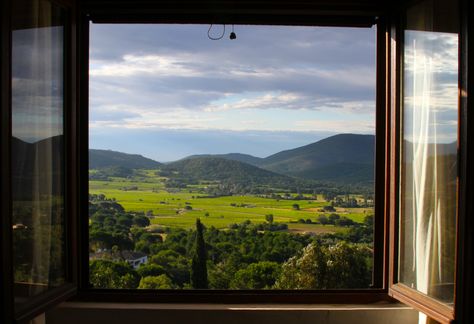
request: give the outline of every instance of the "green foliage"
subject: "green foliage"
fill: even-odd
[[[323,225],[325,225],[329,224],[329,218],[328,220],[327,216],[323,215],[319,215],[318,218],[318,222]]]
[[[196,221],[196,239],[194,255],[192,260],[191,273],[191,283],[193,288],[198,289],[208,289],[207,261],[207,254],[206,247],[204,239],[203,230],[203,226],[199,218]]]
[[[333,207],[335,206],[329,205],[327,206],[323,206],[323,211],[328,212],[334,212],[337,210]]]
[[[334,223],[336,226],[345,227],[349,227],[354,225],[355,224],[353,220],[348,218],[344,216],[342,218],[336,219]]]
[[[234,277],[230,283],[230,289],[271,289],[279,275],[280,270],[280,266],[277,262],[262,261],[260,262],[251,264],[244,269],[239,270],[235,273]]]
[[[139,227],[136,221],[148,219],[143,212],[126,212],[122,206],[112,199],[108,199],[103,195],[91,195],[91,215],[90,219],[91,249],[104,248],[111,249],[117,253],[121,250],[128,249],[145,252],[149,257],[149,261],[134,272],[138,279],[133,283],[138,286],[139,278],[166,276],[174,288],[186,288],[193,287],[192,273],[197,273],[193,269],[198,263],[197,251],[204,247],[207,257],[201,259],[207,269],[207,283],[207,287],[213,289],[263,289],[270,288],[276,283],[289,289],[299,289],[300,282],[295,281],[291,282],[289,271],[283,272],[280,276],[280,266],[292,260],[296,262],[302,255],[303,248],[316,240],[323,257],[327,257],[329,247],[343,241],[371,243],[371,236],[373,217],[368,215],[363,222],[349,225],[347,230],[330,234],[306,235],[288,233],[288,225],[271,219],[268,212],[259,217],[260,222],[253,223],[248,219],[239,224],[233,224],[222,231],[210,225],[205,231],[202,223],[196,224],[196,229],[185,230],[176,227],[168,228],[162,227]],[[100,277],[103,287],[132,286],[134,275],[130,274],[118,279],[111,276]],[[301,210],[297,211],[290,210],[293,203],[291,195],[286,195],[283,201],[277,202],[287,207],[283,212],[304,216],[314,216],[314,211],[305,211],[307,204],[301,204]],[[236,210],[237,204],[242,206],[241,211],[247,212],[254,209],[253,203],[248,203],[236,196],[227,199],[225,205]],[[175,195],[176,204],[188,206],[192,198]],[[303,228],[318,226],[312,224],[311,218],[301,218]],[[192,206],[199,206],[200,200],[192,200]],[[370,270],[370,252],[365,262]],[[155,204],[159,205],[165,199],[155,199]],[[236,207],[228,206],[234,200]],[[340,217],[339,221],[346,221],[345,217]],[[321,265],[320,270],[329,271]],[[278,271],[275,270],[274,264],[278,265]],[[103,268],[110,274],[111,269]],[[314,269],[308,273],[315,275]],[[176,217],[189,217],[184,214]],[[268,207],[261,210],[268,211]]]
[[[172,289],[177,288],[169,277],[164,274],[160,274],[162,275],[154,276],[146,276],[141,278],[138,288],[141,289]]]
[[[89,165],[90,169],[94,169],[111,167],[116,166],[124,167],[130,169],[151,169],[159,167],[161,164],[155,161],[136,154],[129,154],[108,150],[103,150],[89,149]]]
[[[274,219],[273,214],[266,214],[265,216],[265,220],[269,223],[273,223]]]
[[[133,224],[142,227],[146,227],[150,225],[150,221],[148,217],[141,215],[136,215],[138,216],[134,216],[132,220]]]
[[[334,224],[332,225],[336,224],[336,220],[337,222],[340,218],[340,215],[335,213],[331,213],[328,218],[329,224]]]
[[[166,273],[166,272],[165,268],[159,265],[151,263],[147,263],[149,264],[144,264],[142,265],[136,270],[140,277],[154,276],[158,276]]]
[[[332,245],[324,246],[319,243],[312,243],[304,248],[301,255],[292,257],[282,265],[282,273],[280,277],[277,281],[275,287],[281,289],[330,289],[353,288],[368,288],[371,283],[371,275],[370,264],[372,255],[370,249],[363,245],[350,244],[343,241]]]
[[[140,279],[138,274],[125,262],[115,262],[107,260],[92,260],[89,264],[89,270],[90,282],[94,288],[111,288],[132,289],[137,288]]]
[[[209,196],[222,196],[236,194],[263,193],[270,188],[290,188],[295,190],[299,187],[304,188],[307,192],[313,192],[315,188],[328,188],[325,184],[315,181],[300,179],[279,174],[242,162],[214,156],[196,156],[170,163],[161,168],[170,176],[166,183],[166,187],[171,187],[168,183],[173,184],[173,188],[183,188],[182,184],[195,184],[199,181],[215,181],[219,182],[219,186],[210,186],[206,189]]]

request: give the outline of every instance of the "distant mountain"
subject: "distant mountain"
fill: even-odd
[[[256,166],[260,165],[264,159],[247,154],[237,153],[230,153],[226,154],[208,154],[192,155],[184,159],[191,159],[201,157],[210,157],[223,158],[229,160],[237,161],[245,163]]]
[[[194,155],[188,157],[182,160],[200,158],[221,158],[246,163],[278,174],[306,179],[334,182],[344,184],[372,184],[374,177],[374,155],[375,135],[344,134],[332,136],[311,144],[289,150],[282,151],[265,158],[260,158],[245,154],[235,153],[212,155]]]
[[[178,171],[181,176],[197,179],[210,180],[226,180],[234,182],[252,184],[267,184],[279,182],[293,183],[294,179],[286,176],[262,169],[246,163],[218,157],[198,156],[196,157],[191,157],[167,164],[163,168],[169,171]]]
[[[120,167],[132,169],[151,169],[160,167],[162,164],[158,162],[148,158],[142,156],[137,154],[130,154],[109,150],[89,149],[89,168],[92,169],[108,168],[113,167]]]
[[[350,183],[371,182],[374,178],[374,156],[375,136],[371,135],[343,134],[332,136],[311,144],[293,149],[280,152],[265,158],[260,164],[260,167],[277,173],[310,179],[340,182]]]
[[[284,175],[307,179],[328,181],[340,183],[351,184],[371,183],[374,178],[374,154],[375,136],[371,135],[345,134],[341,134],[332,136],[311,144],[289,150],[282,151],[265,158],[258,158],[250,155],[234,153],[218,155],[201,155],[204,157],[218,157],[248,163],[263,169]],[[192,155],[190,158],[197,157]]]

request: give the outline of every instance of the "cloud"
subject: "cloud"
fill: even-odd
[[[367,121],[341,120],[304,120],[302,121],[296,122],[296,124],[300,130],[305,131],[317,130],[323,132],[351,133],[366,134],[371,134],[375,133],[375,122],[367,120]]]
[[[232,132],[255,134],[265,133],[267,147],[280,147],[269,142],[281,140],[267,134],[283,132],[289,137],[294,136],[300,138],[300,132],[318,130],[327,134],[347,131],[373,133],[370,123],[374,120],[375,100],[375,29],[327,28],[272,26],[234,26],[238,37],[236,41],[212,41],[207,39],[207,25],[121,25],[91,24],[90,100],[90,115],[91,139],[98,134],[125,132],[134,136],[140,132],[163,135],[167,132],[185,134],[191,130],[194,135],[173,138],[187,143],[166,143],[170,151],[179,146],[194,151],[189,145],[200,145],[192,136],[206,133],[202,140],[224,146],[225,139],[218,141],[210,139],[212,135],[235,138]],[[251,142],[252,136],[238,136],[238,140],[226,143],[234,146],[242,141],[239,151],[243,151],[244,141]],[[112,142],[118,141],[117,136],[103,136]],[[223,146],[215,149],[226,150]]]
[[[93,109],[102,105],[123,104],[160,109],[184,108],[194,110],[209,109],[215,101],[221,100],[230,94],[234,95],[256,92],[296,94],[300,97],[327,99],[339,102],[374,100],[375,78],[374,64],[375,60],[374,30],[366,29],[321,28],[297,27],[235,26],[240,38],[235,42],[219,41],[209,41],[206,35],[208,26],[198,25],[93,25],[91,29],[91,105]]]
[[[155,75],[159,77],[174,76],[180,76],[190,77],[203,75],[204,71],[193,68],[193,66],[187,63],[192,61],[193,57],[184,57],[180,58],[176,56],[143,55],[141,56],[130,54],[128,54],[123,56],[122,62],[113,62],[109,63],[105,61],[93,61],[90,70],[90,74],[92,77],[96,76],[115,77],[128,77],[136,75],[140,76],[147,75]]]

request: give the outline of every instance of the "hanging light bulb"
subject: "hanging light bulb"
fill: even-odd
[[[236,39],[236,35],[234,31],[234,25],[232,25],[232,32],[230,33],[230,37],[228,37],[232,40]]]

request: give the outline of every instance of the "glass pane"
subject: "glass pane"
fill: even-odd
[[[149,25],[91,24],[89,153],[89,219],[90,283],[95,288],[183,289],[369,289],[372,282],[373,256],[375,107],[375,28],[335,28],[280,26],[233,26],[238,39],[229,40],[229,27],[221,41],[209,40],[208,34],[216,39],[224,30],[223,26],[195,25]]]
[[[32,0],[28,1],[13,1],[12,62],[12,204],[14,274],[16,303],[22,303],[30,297],[62,284],[65,280],[64,265],[64,157],[63,151],[64,71],[64,38],[63,15],[61,10],[47,1]]]
[[[423,293],[449,304],[453,302],[454,294],[456,230],[458,99],[458,35],[455,28],[457,22],[454,8],[445,8],[432,1],[425,1],[408,11],[406,28],[404,35],[403,100],[400,205],[400,256],[399,281]]]

